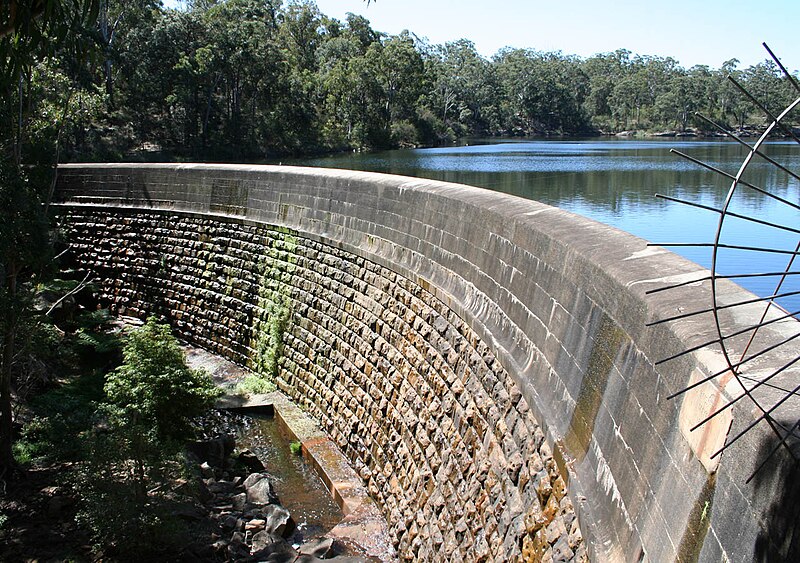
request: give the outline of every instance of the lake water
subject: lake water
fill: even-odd
[[[735,175],[749,150],[728,140],[685,140],[672,138],[661,140],[597,139],[585,140],[479,140],[464,146],[339,155],[296,161],[290,164],[372,171],[435,179],[478,186],[550,204],[616,227],[652,242],[713,243],[720,214],[657,198],[657,193],[720,209],[732,182],[670,152],[673,148],[731,174]],[[718,273],[729,274],[785,271],[797,246],[800,212],[798,208],[744,187],[739,186],[728,210],[784,227],[766,226],[726,216],[720,238],[724,244],[771,248],[782,252],[722,250],[718,260]],[[795,205],[800,201],[800,182],[758,156],[748,167],[744,179]],[[764,152],[794,172],[800,175],[800,146],[792,141],[769,142]],[[739,283],[762,297],[774,294],[779,277],[737,279]],[[675,247],[676,252],[704,266],[711,267],[711,248]],[[800,291],[800,275],[788,276],[779,293]],[[792,312],[800,310],[800,295],[782,298],[778,302]],[[800,271],[800,260],[790,269]]]

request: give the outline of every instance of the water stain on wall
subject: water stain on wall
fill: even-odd
[[[593,345],[586,370],[566,436],[564,442],[568,451],[577,461],[581,461],[587,453],[593,432],[595,422],[608,381],[615,357],[626,338],[625,332],[614,322],[607,315],[603,314],[593,340]]]
[[[694,504],[678,549],[677,561],[681,563],[696,563],[699,559],[701,550],[710,525],[711,513],[716,485],[716,473],[711,473],[708,477],[704,486]]]

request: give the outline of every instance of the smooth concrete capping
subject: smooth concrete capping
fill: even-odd
[[[798,481],[794,466],[782,452],[748,485],[745,481],[776,442],[768,428],[760,424],[715,459],[709,455],[755,419],[753,404],[741,400],[715,422],[691,433],[690,426],[739,393],[736,382],[707,383],[673,401],[665,398],[726,365],[713,344],[658,367],[654,362],[718,337],[709,314],[645,329],[646,322],[711,305],[711,291],[706,282],[647,296],[647,290],[702,277],[708,273],[695,264],[620,231],[543,204],[467,186],[369,173],[285,167],[224,165],[73,165],[59,167],[58,194],[63,210],[93,207],[107,211],[144,209],[277,226],[357,255],[410,279],[434,295],[469,325],[506,369],[535,414],[569,479],[569,488],[592,559],[600,561],[670,560],[731,561],[790,559],[798,553]],[[800,332],[800,323],[792,319],[766,326],[759,334],[763,347]],[[756,305],[721,314],[727,333],[760,319],[762,309]],[[760,357],[753,367],[754,376],[778,370],[798,352],[784,347],[776,355]],[[753,296],[733,283],[717,283],[717,297],[722,304],[743,301]],[[773,415],[792,424],[797,420],[800,407],[794,397]],[[772,383],[792,389],[799,370],[794,365]],[[774,403],[773,390],[762,387],[755,393],[767,403]]]

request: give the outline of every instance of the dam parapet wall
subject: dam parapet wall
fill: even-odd
[[[595,559],[599,561],[748,560],[790,554],[797,509],[784,509],[796,489],[788,460],[778,457],[748,485],[744,483],[774,443],[771,432],[759,425],[720,456],[711,457],[728,436],[754,421],[753,405],[744,400],[693,433],[692,425],[741,392],[734,385],[709,382],[671,401],[667,397],[726,365],[713,344],[658,366],[657,361],[718,337],[709,314],[647,328],[647,322],[711,304],[710,289],[701,283],[649,296],[645,291],[708,275],[701,267],[625,233],[547,205],[467,186],[369,173],[286,167],[194,164],[146,165],[61,165],[57,188],[59,218],[80,267],[93,272],[105,301],[120,313],[166,317],[184,338],[261,373],[273,374],[280,388],[319,421],[352,462],[393,528],[399,557],[417,560]],[[764,328],[766,343],[799,329],[793,319]],[[732,303],[751,295],[734,284],[719,283],[719,299]],[[763,311],[754,306],[721,319],[735,328]],[[762,359],[764,371],[787,361],[780,357]],[[789,400],[782,412],[797,419],[798,407]]]

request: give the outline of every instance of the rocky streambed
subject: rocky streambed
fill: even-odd
[[[213,528],[212,537],[216,539],[201,556],[226,561],[313,562],[330,558],[340,562],[376,560],[359,552],[358,547],[324,535],[343,515],[310,467],[299,471],[294,462],[286,463],[287,444],[275,443],[274,422],[218,410],[203,422],[205,438],[189,445],[188,451],[198,473],[196,482],[198,499],[203,505]],[[278,489],[286,504],[300,506],[303,512],[293,514],[282,502]],[[302,496],[302,503],[293,502],[292,495]]]

